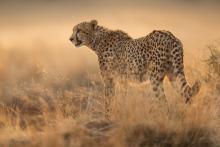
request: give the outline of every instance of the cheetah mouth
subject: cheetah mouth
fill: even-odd
[[[75,46],[78,47],[82,44],[82,41],[80,40],[79,39],[76,33],[76,37]]]
[[[82,41],[78,40],[77,40],[75,44],[76,47],[79,47],[82,43]]]

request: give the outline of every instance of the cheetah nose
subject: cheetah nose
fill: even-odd
[[[73,40],[73,38],[68,39],[72,42]]]

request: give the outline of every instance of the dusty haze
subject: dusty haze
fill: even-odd
[[[33,47],[37,44],[46,43],[50,45],[60,46],[64,49],[69,49],[71,46],[68,41],[73,25],[85,20],[97,19],[101,25],[114,29],[122,29],[134,37],[138,37],[143,36],[155,29],[160,29],[169,30],[172,32],[182,40],[186,49],[197,49],[202,47],[212,41],[220,39],[220,30],[219,32],[220,20],[219,16],[220,10],[220,2],[213,0],[208,1],[192,0],[173,0],[161,1],[163,0],[149,1],[140,0],[138,1],[122,1],[118,2],[114,0],[113,1],[101,0],[86,1],[86,0],[79,1],[63,0],[39,0],[41,1],[27,0],[11,1],[1,0],[0,4],[0,23],[1,27],[0,44],[7,48],[16,45],[27,47]]]
[[[21,0],[17,1],[13,0],[9,1],[5,0],[1,0],[0,3],[0,33],[0,47],[3,49],[10,49],[17,50],[21,49],[36,50],[43,50],[47,53],[50,49],[55,55],[65,54],[65,59],[58,58],[55,60],[68,60],[73,65],[78,65],[76,61],[75,60],[80,60],[79,62],[85,62],[85,64],[97,64],[95,55],[89,50],[84,48],[76,49],[68,40],[71,34],[72,28],[77,23],[93,19],[97,19],[100,25],[102,25],[112,29],[121,29],[125,31],[133,37],[140,37],[146,35],[155,29],[168,30],[174,33],[184,44],[185,53],[191,58],[190,54],[197,54],[200,56],[205,46],[214,42],[220,40],[220,19],[219,15],[220,11],[220,2],[216,0],[173,0],[161,1],[163,0],[149,1],[140,0],[138,1],[116,1],[98,0],[88,1],[84,0],[80,1],[62,0],[41,0],[37,1],[31,0]],[[82,58],[71,60],[80,56]]]
[[[0,0],[0,146],[13,147],[21,146],[26,147],[50,146],[59,147],[95,147],[99,146],[114,147],[138,147],[142,146],[149,147],[155,146],[190,147],[219,147],[220,125],[220,101],[219,97],[220,91],[220,54],[219,50],[220,38],[220,0],[139,0],[135,1],[129,0],[78,0]],[[98,71],[98,64],[96,55],[89,49],[85,47],[77,48],[69,41],[73,26],[82,21],[89,21],[96,18],[99,24],[112,29],[121,29],[135,38],[144,36],[156,29],[161,30],[168,30],[181,40],[184,46],[184,61],[186,78],[191,86],[198,78],[202,84],[200,92],[193,100],[193,104],[188,107],[181,96],[171,86],[166,78],[164,86],[167,99],[171,109],[167,111],[152,95],[152,89],[149,84],[136,85],[132,84],[125,88],[119,82],[115,83],[118,89],[113,104],[112,121],[106,121],[103,116],[104,104],[103,84]]]

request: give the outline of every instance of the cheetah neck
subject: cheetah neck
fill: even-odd
[[[102,52],[106,50],[102,49],[106,47],[106,39],[107,41],[107,42],[112,39],[113,40],[115,40],[111,43],[117,43],[119,46],[119,42],[121,42],[126,40],[130,40],[133,38],[131,37],[126,33],[120,30],[111,30],[101,26],[97,26],[97,30],[96,31],[93,35],[93,37],[92,41],[88,47],[90,48],[98,55],[102,54]]]

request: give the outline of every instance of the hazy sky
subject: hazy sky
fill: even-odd
[[[73,0],[0,0],[0,45],[5,47],[22,46],[28,45],[27,47],[31,48],[34,44],[34,42],[45,42],[49,45],[58,44],[68,48],[70,46],[68,41],[73,25],[85,20],[98,19],[99,24],[114,29],[122,29],[134,37],[139,37],[147,34],[155,29],[160,29],[169,30],[179,37],[184,43],[187,48],[199,48],[215,40],[220,40],[220,0],[156,0],[152,1],[148,0],[124,0],[120,1],[114,0],[81,0],[77,1]]]

